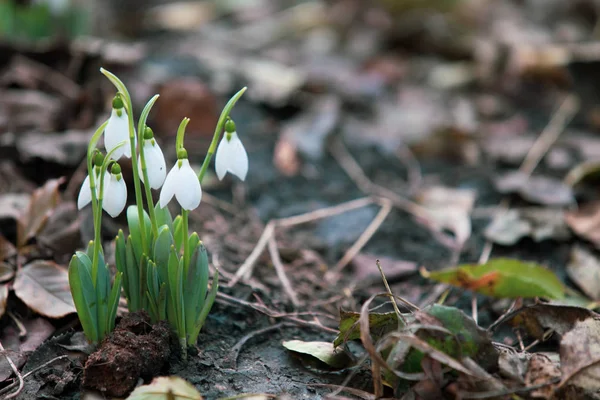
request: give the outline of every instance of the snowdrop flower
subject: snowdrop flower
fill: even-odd
[[[202,191],[197,175],[191,167],[187,158],[187,152],[182,148],[178,153],[178,161],[168,174],[165,180],[160,194],[159,203],[161,208],[164,208],[174,196],[175,196],[181,207],[186,210],[192,210],[198,207],[201,201]]]
[[[118,163],[114,163],[111,170],[110,175],[107,170],[105,174],[103,192],[104,196],[102,204],[102,208],[113,218],[117,217],[122,212],[125,207],[127,199],[127,188],[121,173],[121,169]]]
[[[247,175],[248,169],[248,157],[245,149],[237,134],[235,124],[232,120],[228,120],[225,126],[225,134],[220,142],[216,152],[215,163],[215,168],[219,181],[223,179],[227,172],[237,176],[243,181]]]
[[[109,153],[122,142],[126,141],[125,145],[118,148],[112,153],[111,158],[115,160],[120,159],[124,154],[127,158],[131,158],[131,149],[129,137],[129,123],[128,118],[123,101],[119,95],[116,95],[113,101],[113,106],[111,114],[105,129],[104,136],[105,147],[108,154]]]
[[[152,130],[148,127],[146,127],[144,133],[143,148],[145,159],[145,163],[148,175],[150,187],[154,189],[159,189],[162,185],[166,176],[166,165],[163,153],[161,149],[154,139]],[[144,178],[142,171],[141,155],[138,159],[138,169],[140,178],[145,185]]]
[[[92,201],[92,198],[90,184],[90,178],[88,174],[83,182],[78,196],[77,204],[79,211]],[[104,159],[104,155],[96,150],[93,155],[93,168],[95,180],[95,190],[96,198],[98,197],[99,187],[99,183],[101,167],[103,163]]]

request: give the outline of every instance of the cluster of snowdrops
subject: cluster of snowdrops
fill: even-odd
[[[214,274],[210,286],[207,252],[196,231],[190,234],[188,228],[188,213],[200,205],[202,193],[201,183],[216,150],[215,167],[218,178],[222,179],[228,172],[244,180],[248,170],[248,157],[229,114],[245,88],[232,97],[221,113],[210,147],[198,174],[193,170],[183,144],[188,118],[184,118],[179,127],[176,138],[177,161],[168,173],[164,155],[146,122],[149,112],[159,96],[155,95],[146,105],[141,114],[136,127],[134,123],[131,98],[124,84],[113,73],[100,69],[117,89],[109,119],[97,129],[90,142],[87,153],[88,175],[82,185],[78,199],[79,210],[91,203],[94,221],[94,240],[90,242],[85,252],[79,251],[72,257],[69,267],[69,282],[75,306],[85,334],[90,342],[97,343],[113,330],[120,296],[123,290],[130,311],[146,310],[154,321],[167,320],[178,337],[185,357],[187,347],[196,343],[198,336],[215,299],[218,286],[218,272]],[[127,188],[118,160],[123,157],[131,159],[136,202],[126,210],[129,235],[119,232],[115,240],[115,261],[117,272],[112,281],[103,251],[101,241],[102,209],[114,218],[124,210],[127,202]],[[181,213],[173,218],[167,206],[174,196],[181,208]],[[158,205],[153,203],[152,189],[160,190]],[[104,134],[104,153],[96,146]]]

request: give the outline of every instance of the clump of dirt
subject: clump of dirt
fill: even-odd
[[[123,397],[133,390],[139,378],[148,379],[158,375],[166,365],[171,354],[171,331],[167,322],[162,321],[152,325],[148,314],[143,311],[126,314],[120,321],[113,332],[104,339],[96,352],[90,355],[85,365],[83,379],[83,386],[87,388],[97,390],[109,397]]]

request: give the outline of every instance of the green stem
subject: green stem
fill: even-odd
[[[96,188],[93,160],[93,153],[96,148],[96,145],[109,121],[107,120],[98,128],[92,137],[88,146],[87,153],[87,162],[88,174],[90,181],[91,198],[94,226],[94,246],[92,260],[92,270],[91,272],[93,285],[96,286],[97,276],[98,260],[100,237],[100,224],[96,224],[97,216],[102,213],[101,206],[98,208],[98,201],[95,188]]]
[[[183,145],[185,132],[187,126],[190,121],[190,119],[186,117],[181,122],[178,128],[176,138],[176,153],[177,155],[178,151],[184,147]]]
[[[127,89],[121,80],[111,73],[103,68],[99,69],[113,84],[125,99],[125,107],[128,114],[129,134],[134,185],[135,190],[136,204],[138,211],[138,216],[141,233],[141,241],[143,253],[148,254],[149,252],[149,248],[146,241],[143,202],[140,179],[139,180],[138,170],[137,155],[135,143],[135,131],[133,117],[133,111],[131,98]],[[145,282],[140,282],[140,285],[145,285]]]
[[[219,118],[211,143],[204,161],[202,165],[199,173],[198,178],[201,184],[205,175],[211,160],[216,150],[221,133],[223,132],[225,123],[231,111],[237,102],[241,97],[247,89],[247,87],[244,87],[233,96],[228,102],[225,106]]]
[[[149,215],[152,227],[153,236],[156,240],[158,236],[158,229],[156,221],[154,206],[148,175],[145,158],[144,145],[144,134],[147,118],[152,107],[160,95],[156,95],[151,98],[144,108],[138,122],[138,136],[139,150],[142,173],[145,182],[144,187],[148,207]]]
[[[184,271],[188,269],[190,256],[189,251],[189,242],[188,221],[189,211],[184,209],[181,210],[182,222],[182,229],[184,237],[183,240],[183,249]]]

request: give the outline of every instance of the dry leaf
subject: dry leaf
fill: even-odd
[[[574,203],[574,196],[571,188],[560,180],[548,177],[538,176],[531,177],[521,172],[517,171],[501,176],[495,180],[495,184],[498,191],[502,193],[517,193],[527,201],[534,203],[551,206],[562,206]]]
[[[596,318],[588,318],[576,323],[572,330],[563,335],[560,345],[560,354],[562,375],[561,386],[567,385],[573,385],[581,388],[588,392],[596,392],[600,390],[600,319]]]
[[[16,295],[29,307],[39,314],[52,318],[60,318],[72,313],[76,313],[70,290],[68,279],[68,274],[66,269],[52,262],[43,260],[38,260],[26,265],[18,271],[13,287]]]
[[[576,246],[571,251],[571,256],[569,264],[567,266],[567,273],[571,279],[576,283],[587,296],[594,300],[600,300],[600,261],[596,255],[582,247]]]
[[[487,239],[496,243],[503,245],[515,245],[522,237],[530,237],[537,242],[549,239],[560,240],[565,240],[570,238],[571,234],[564,220],[564,213],[563,209],[549,208],[527,207],[529,208],[512,209],[502,212],[497,213],[491,223],[489,224],[484,233]]]
[[[60,178],[47,181],[45,185],[35,190],[32,195],[27,211],[21,214],[18,223],[17,243],[18,247],[24,246],[28,240],[34,237],[44,226],[48,218],[58,203],[59,199],[58,187],[64,182],[64,178]]]
[[[526,386],[533,386],[541,384],[545,384],[557,379],[561,376],[559,366],[546,356],[541,354],[532,354],[525,376],[525,382]],[[557,385],[554,385],[548,385],[531,392],[531,396],[535,398],[548,399],[552,398]]]
[[[154,379],[150,384],[141,386],[134,390],[127,398],[127,400],[202,400],[202,397],[198,391],[190,383],[179,377],[175,376],[171,376],[167,377],[159,377]]]
[[[575,211],[570,211],[565,213],[565,221],[574,232],[581,237],[593,243],[596,247],[600,247],[600,201],[587,204]]]

